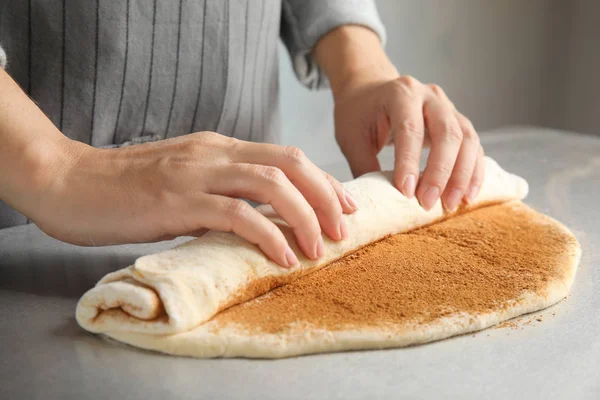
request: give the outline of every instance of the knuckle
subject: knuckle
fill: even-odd
[[[440,179],[447,180],[450,175],[451,175],[452,171],[452,166],[444,163],[435,162],[428,166],[428,168],[434,175]]]
[[[180,143],[179,148],[186,154],[193,156],[197,155],[200,152],[201,148],[201,139],[196,137],[189,137],[191,138],[187,138]]]
[[[453,181],[449,181],[447,188],[450,188],[457,189],[463,193],[464,195],[467,191],[469,182],[465,182],[467,183],[451,180]]]
[[[226,206],[226,212],[230,219],[234,221],[239,221],[247,219],[252,211],[252,207],[247,203],[241,200],[231,199]]]
[[[300,164],[304,163],[307,159],[307,158],[303,151],[297,147],[293,146],[285,146],[284,150],[284,154],[288,160],[294,164]]]
[[[421,125],[412,119],[407,119],[402,121],[400,125],[403,134],[415,139],[422,139],[424,135],[424,130]]]
[[[268,165],[260,165],[255,167],[258,175],[264,178],[269,181],[280,181],[284,177],[283,172],[279,168]]]
[[[285,176],[283,172],[279,168],[271,166],[258,166],[257,169],[257,174],[263,178],[268,181],[276,184],[280,184],[284,180]]]
[[[212,132],[206,131],[207,132],[202,131],[200,132],[195,132],[191,133],[188,135],[183,136],[182,139],[194,140],[198,140],[199,141],[208,139],[212,136]]]
[[[231,158],[240,151],[240,147],[244,144],[243,143],[242,141],[232,137],[223,137],[224,141],[223,142],[224,147],[227,155]]]
[[[469,119],[463,117],[461,120],[462,130],[464,139],[467,139],[475,142],[479,145],[479,137],[473,125]]]
[[[431,92],[435,95],[439,97],[446,97],[445,91],[438,85],[436,84],[429,84],[428,86]]]
[[[221,140],[225,147],[232,149],[235,149],[241,142],[241,141],[237,139],[232,137],[219,135]]]
[[[402,85],[409,88],[414,88],[418,86],[420,82],[416,79],[413,77],[409,75],[404,75],[397,78],[397,82],[398,82]]]
[[[440,140],[455,140],[462,141],[463,137],[463,133],[459,126],[449,117],[442,117],[435,127],[437,129],[430,129],[430,137]]]
[[[463,130],[462,135],[463,133],[463,139],[471,141],[475,146],[477,148],[477,152],[479,153],[480,141],[480,139],[478,135],[474,130],[468,128]]]
[[[463,133],[461,129],[455,124],[450,121],[447,121],[443,124],[443,128],[444,136],[447,140],[454,142],[459,142],[463,140]]]
[[[205,131],[201,132],[195,133],[191,135],[192,140],[199,145],[219,146],[225,144],[226,137],[217,133],[209,131]]]
[[[413,100],[418,94],[420,89],[419,88],[420,83],[414,78],[410,76],[402,76],[397,78],[396,78],[390,86],[391,91],[390,95],[395,96],[400,94],[407,99]]]
[[[197,135],[199,138],[203,138],[213,140],[217,140],[223,138],[223,136],[218,134],[218,133],[210,131],[201,131],[203,132],[198,132]]]

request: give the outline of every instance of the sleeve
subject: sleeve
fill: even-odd
[[[312,50],[320,38],[337,27],[348,24],[361,25],[371,29],[379,36],[381,41],[385,43],[385,29],[379,17],[374,0],[282,0],[282,18],[280,35],[290,54],[294,70],[300,82],[311,89],[325,88],[329,86],[327,79],[316,63],[311,54]]]
[[[1,45],[0,46],[0,67],[1,69],[5,69],[7,64],[7,61],[6,54]]]

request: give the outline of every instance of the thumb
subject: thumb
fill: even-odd
[[[390,131],[390,122],[386,112],[380,112],[376,120],[374,131],[366,132],[358,132],[355,127],[349,127],[345,130],[336,130],[336,139],[350,166],[352,173],[355,178],[370,172],[380,171],[381,169],[377,156],[385,144],[388,139]],[[345,135],[340,134],[343,131]]]
[[[380,171],[381,169],[377,156],[378,150],[368,143],[351,143],[346,149],[342,148],[342,150],[348,162],[353,175],[355,178],[370,172],[376,171]]]

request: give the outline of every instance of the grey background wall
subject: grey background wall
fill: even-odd
[[[443,87],[461,111],[470,117],[479,131],[488,130],[505,125],[522,124],[554,127],[589,133],[600,133],[600,125],[596,120],[600,112],[600,2],[592,0],[514,0],[492,1],[468,0],[378,0],[377,5],[388,32],[387,53],[402,73],[412,75],[424,82],[435,82]],[[291,70],[288,58],[282,53],[281,68],[283,143],[299,146],[318,164],[326,164],[343,159],[333,138],[332,103],[329,92],[310,92],[298,84]]]
[[[556,113],[556,120],[549,120],[552,124],[565,129],[600,134],[600,2],[593,0],[576,0],[571,7],[571,21],[567,35],[568,41],[561,56],[564,57],[564,74],[559,83],[563,86],[559,96],[563,101],[562,106]]]

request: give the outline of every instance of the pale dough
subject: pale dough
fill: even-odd
[[[390,234],[405,232],[447,217],[439,201],[429,212],[423,210],[414,199],[407,199],[390,183],[391,173],[373,173],[343,184],[357,200],[361,208],[356,213],[346,216],[350,239],[335,243],[326,238],[326,257],[317,263],[301,257],[301,266],[290,271],[282,268],[267,259],[257,247],[230,233],[212,232],[166,252],[140,258],[132,266],[108,275],[82,297],[77,306],[76,317],[82,327],[92,332],[101,333],[128,344],[172,354],[200,357],[280,357],[317,352],[356,349],[394,347],[425,342],[484,328],[515,316],[549,306],[565,296],[570,286],[579,255],[578,248],[568,252],[569,276],[559,283],[550,281],[547,296],[527,295],[503,312],[472,316],[458,315],[398,334],[383,329],[352,331],[299,330],[294,334],[253,336],[233,326],[214,328],[208,320],[222,309],[260,295],[273,288],[321,267],[345,254]],[[529,190],[525,180],[502,170],[495,161],[486,157],[486,179],[474,207],[524,198]],[[276,216],[269,206],[260,210],[277,223],[293,243],[292,235],[287,225]]]

